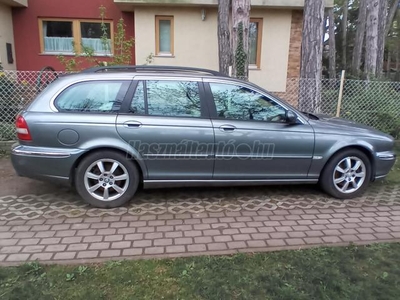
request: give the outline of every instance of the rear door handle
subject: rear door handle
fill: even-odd
[[[222,131],[225,132],[231,132],[235,130],[236,128],[235,126],[231,125],[222,125],[218,128]]]
[[[140,128],[142,125],[143,124],[137,121],[127,121],[123,123],[124,127],[129,128]]]

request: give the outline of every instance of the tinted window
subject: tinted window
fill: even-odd
[[[190,117],[200,117],[201,115],[200,98],[198,84],[197,82],[171,81],[147,81],[147,90],[148,112],[149,115],[169,116]]]
[[[285,122],[285,109],[273,101],[263,95],[245,87],[235,85],[210,83],[211,90],[214,98],[218,116],[220,118],[242,120],[252,120],[278,122]]]
[[[130,112],[136,114],[145,114],[145,100],[144,89],[144,85],[143,81],[140,81],[137,86],[135,93],[132,100],[130,108]]]
[[[97,112],[117,112],[119,109],[127,90],[129,83],[128,81],[90,81],[76,84],[69,87],[59,95],[55,102],[56,107],[61,111]]]

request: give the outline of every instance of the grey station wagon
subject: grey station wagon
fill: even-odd
[[[17,173],[22,176],[71,184],[84,200],[93,206],[106,208],[120,206],[132,199],[138,188],[225,185],[301,184],[319,183],[324,191],[337,198],[352,198],[362,194],[370,182],[387,175],[395,161],[393,138],[374,129],[338,118],[302,113],[256,85],[224,76],[215,71],[193,68],[150,66],[94,67],[79,73],[60,77],[52,83],[17,117],[16,126],[19,142],[12,147],[12,163]]]

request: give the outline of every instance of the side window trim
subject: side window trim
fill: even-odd
[[[203,80],[203,84],[205,93],[205,101],[204,101],[207,106],[209,113],[209,118],[212,119],[217,119],[218,117],[217,111],[213,94],[211,90],[210,83],[208,82],[204,82]]]
[[[129,114],[129,110],[132,100],[133,102],[133,97],[136,91],[138,84],[141,81],[137,80],[132,80],[127,92],[125,96],[119,112],[121,114]]]
[[[201,79],[201,81],[198,81],[199,93],[200,99],[201,117],[201,118],[205,118],[209,119],[211,115],[212,110],[211,112],[209,105],[208,104],[207,97],[208,99],[206,88],[204,83]]]
[[[143,81],[143,85],[144,103],[145,111],[145,115],[149,115],[148,110],[148,96],[147,91],[148,93],[147,84],[147,80],[143,80],[142,83]],[[133,102],[133,99],[132,100]]]

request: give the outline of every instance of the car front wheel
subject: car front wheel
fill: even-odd
[[[353,198],[357,197],[363,194],[369,184],[371,176],[371,164],[367,156],[362,152],[356,149],[349,149],[338,153],[332,157],[325,167],[321,175],[320,183],[323,190],[332,196],[340,199]]]
[[[138,187],[139,181],[139,173],[135,164],[127,159],[123,154],[111,151],[101,151],[89,155],[82,160],[76,169],[75,184],[76,190],[85,201],[91,205],[101,208],[109,208],[121,206],[132,199]]]

